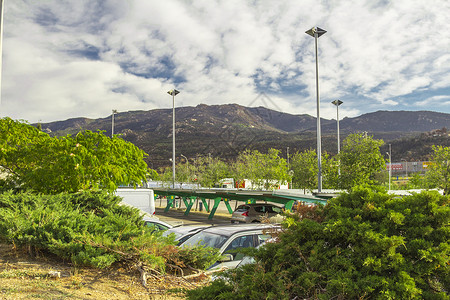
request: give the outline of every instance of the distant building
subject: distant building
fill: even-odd
[[[395,175],[405,175],[415,173],[421,173],[419,174],[425,173],[428,169],[428,167],[433,163],[429,161],[425,161],[411,162],[402,161],[400,162],[393,162],[391,163],[392,169],[392,174]],[[386,168],[388,172],[390,168],[389,163],[386,163]]]

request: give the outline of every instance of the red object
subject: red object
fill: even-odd
[[[247,217],[248,217],[248,211],[246,211],[241,215]]]

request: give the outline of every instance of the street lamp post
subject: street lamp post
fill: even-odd
[[[0,105],[1,103],[1,95],[2,77],[2,58],[3,40],[3,23],[4,17],[3,19],[4,11],[4,0],[0,0]]]
[[[112,111],[112,130],[111,137],[115,136],[114,135],[114,117],[115,115],[118,111],[114,109]]]
[[[343,102],[340,100],[335,100],[331,102],[331,103],[335,105],[337,109],[337,150],[338,148],[337,153],[338,155],[340,152],[340,135],[339,118],[339,107]],[[341,174],[340,169],[340,162],[339,160],[338,171],[338,175],[340,175]]]
[[[179,92],[178,90],[174,89],[171,90],[167,92],[167,93],[172,96],[173,100],[173,108],[172,112],[173,116],[172,129],[172,135],[173,139],[172,140],[173,144],[172,167],[173,174],[172,181],[172,187],[175,188],[175,103],[174,101],[175,97]]]
[[[326,31],[318,27],[314,27],[309,30],[304,32],[311,36],[315,38],[315,49],[316,71],[316,87],[317,105],[316,103],[317,109],[317,145],[318,167],[318,192],[321,192],[322,188],[322,175],[321,142],[321,138],[320,115],[320,108],[319,91],[318,68],[318,38],[326,32]]]
[[[339,118],[339,107],[343,102],[340,100],[335,100],[331,102],[332,104],[336,105],[337,111],[337,141],[338,155],[340,152],[340,135]]]
[[[387,152],[387,154],[389,158],[389,185],[388,189],[390,192],[391,188],[391,182],[392,172],[391,155],[391,144],[389,144],[389,152]]]

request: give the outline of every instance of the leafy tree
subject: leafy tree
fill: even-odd
[[[95,189],[100,188],[112,191],[120,184],[131,185],[141,184],[146,178],[148,168],[144,160],[145,153],[132,144],[117,137],[110,138],[99,132],[95,133],[90,131],[81,132],[74,136],[68,135],[60,138],[52,137],[21,121],[15,121],[9,118],[0,119],[0,165],[7,175],[1,181],[2,189],[17,188],[43,193],[56,194],[62,192],[76,192],[80,190]]]
[[[337,156],[333,157],[329,157],[328,153],[323,153],[322,157],[323,181],[323,185],[325,188],[332,189],[339,189],[341,188],[339,180],[340,174],[340,163]]]
[[[285,159],[279,156],[279,150],[274,149],[270,149],[266,155],[256,150],[252,151],[248,150],[241,152],[232,167],[235,180],[240,181],[247,179],[251,181],[253,188],[259,188],[270,189],[277,188],[274,184],[275,181],[282,184],[291,179],[288,174],[288,167]]]
[[[360,184],[371,184],[375,183],[375,174],[385,169],[385,161],[379,149],[384,142],[381,140],[376,140],[369,136],[361,134],[351,134],[343,141],[343,145],[339,155],[337,155],[337,159],[340,163],[340,170],[341,174],[339,178],[340,188],[349,189]]]
[[[428,183],[429,187],[435,187],[440,188],[444,190],[444,194],[447,195],[450,193],[450,147],[437,146],[433,145],[433,150],[434,152],[432,156],[432,164],[428,166],[429,170],[426,174],[426,179]]]
[[[292,157],[290,162],[293,173],[294,171],[292,180],[295,187],[307,190],[312,190],[317,187],[317,179],[318,167],[317,154],[315,150],[307,150],[303,152],[296,152]]]
[[[229,177],[230,173],[228,165],[224,162],[217,158],[209,157],[196,157],[195,163],[196,169],[191,171],[196,175],[196,180],[201,186],[210,188],[215,186],[221,179]]]
[[[278,237],[278,242],[269,243],[254,251],[255,263],[225,273],[222,280],[214,281],[211,285],[200,290],[188,292],[188,299],[449,299],[448,290],[450,283],[449,245],[450,233],[448,226],[450,219],[449,197],[428,191],[405,197],[390,196],[383,188],[358,186],[336,198],[331,200],[325,207],[316,207],[315,211],[310,211],[306,214],[304,209],[300,209],[301,214],[289,214],[283,224],[284,230]]]
[[[425,177],[422,175],[418,173],[414,173],[413,175],[409,177],[408,188],[414,189],[425,188],[426,186]]]
[[[180,162],[176,164],[176,169],[175,167],[176,173],[176,181],[181,184],[185,183],[189,183],[193,181],[193,177],[195,173],[195,166],[191,164],[188,163],[190,162]],[[172,175],[172,170],[170,167],[170,175]],[[172,176],[170,179],[171,180]]]
[[[318,187],[317,179],[318,167],[317,154],[315,150],[307,150],[303,152],[298,152],[293,155],[291,162],[291,167],[294,173],[293,176],[293,183],[295,187],[311,191]],[[338,164],[335,159],[329,157],[328,153],[322,153],[322,174],[323,186],[327,188],[338,188]]]

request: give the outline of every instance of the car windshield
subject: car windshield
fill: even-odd
[[[185,246],[191,246],[200,245],[208,247],[219,248],[223,245],[228,238],[229,237],[224,235],[208,232],[203,231],[194,235],[185,241],[182,245]]]

